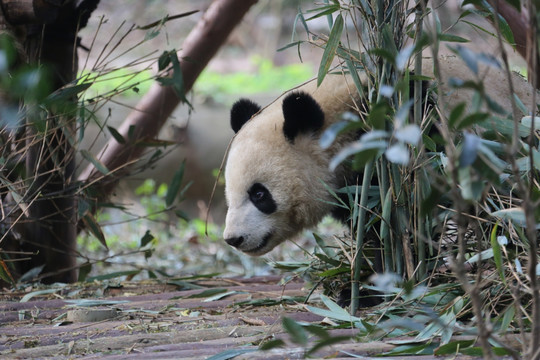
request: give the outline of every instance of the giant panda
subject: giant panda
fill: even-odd
[[[228,244],[253,257],[265,254],[284,241],[293,237],[304,229],[316,226],[324,216],[337,212],[332,206],[333,198],[327,187],[336,190],[346,185],[356,183],[355,172],[343,164],[332,171],[328,170],[330,161],[343,146],[356,138],[358,134],[346,133],[340,137],[328,148],[322,149],[319,144],[320,135],[332,124],[341,120],[345,112],[360,113],[365,109],[351,78],[341,74],[328,74],[320,86],[313,80],[286,93],[264,108],[247,99],[241,99],[233,105],[230,114],[231,126],[235,134],[229,148],[225,170],[225,194],[228,208],[223,236]],[[470,103],[472,96],[468,89],[454,89],[448,85],[450,77],[465,80],[483,78],[486,93],[504,109],[512,109],[507,78],[505,72],[493,66],[480,66],[478,72],[473,73],[456,57],[439,58],[442,80],[437,84],[444,112],[460,102]],[[512,80],[516,94],[527,107],[531,108],[534,90],[520,75],[512,74]],[[424,58],[422,73],[433,79],[433,62]],[[360,75],[362,85],[369,81],[365,75]]]

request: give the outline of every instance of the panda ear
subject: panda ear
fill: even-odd
[[[259,105],[248,99],[241,99],[236,102],[233,105],[230,112],[230,121],[232,130],[236,133],[240,130],[243,125],[256,113],[260,111],[261,107]]]
[[[308,134],[313,133],[321,129],[324,123],[324,113],[320,106],[312,96],[304,92],[293,92],[285,97],[282,104],[282,108],[284,119],[283,131],[285,136],[289,142],[294,143],[295,138],[300,134]]]

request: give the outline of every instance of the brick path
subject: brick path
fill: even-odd
[[[286,316],[299,321],[317,323],[323,318],[305,310],[303,305],[293,300],[306,295],[306,291],[299,282],[292,282],[284,286],[278,284],[280,278],[274,277],[243,279],[203,280],[204,289],[176,291],[176,286],[152,282],[124,283],[120,286],[91,285],[87,287],[68,286],[54,293],[36,296],[25,302],[19,302],[28,291],[0,293],[0,358],[115,359],[204,359],[229,350],[231,355],[240,354],[234,359],[292,359],[303,358],[305,349],[291,343],[282,326],[281,317]],[[316,353],[317,357],[351,358],[350,353],[367,360],[372,355],[391,350],[393,345],[382,342],[361,343],[352,340],[325,348]],[[70,322],[65,320],[74,314],[68,302],[69,297],[117,301],[122,302],[105,306],[84,307],[90,315],[98,314],[100,309],[107,309],[108,319],[91,322]],[[269,339],[283,339],[289,344],[285,348],[268,351],[257,351],[258,344]],[[210,297],[200,298],[190,297],[209,288],[222,290],[216,298],[230,292],[228,296],[211,301]],[[356,330],[344,329],[329,331],[334,336],[355,336]],[[414,356],[415,360],[436,358],[430,356]],[[392,356],[391,359],[411,359],[411,357]],[[470,357],[450,357],[454,359],[470,359]],[[94,295],[104,293],[98,298]]]

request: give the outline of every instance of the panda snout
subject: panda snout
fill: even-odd
[[[225,239],[226,243],[236,248],[238,248],[244,241],[244,237],[242,236],[238,237],[234,237]]]

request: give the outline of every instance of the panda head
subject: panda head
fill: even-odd
[[[327,200],[328,196],[324,183],[332,182],[333,177],[328,168],[329,155],[319,147],[318,138],[325,124],[325,114],[319,103],[307,92],[291,92],[262,110],[258,105],[247,99],[238,100],[231,109],[231,126],[236,134],[229,151],[225,173],[226,187],[225,191],[228,207],[224,237],[226,242],[247,254],[254,256],[265,254],[284,241],[299,233],[302,229],[316,225],[330,210]]]

